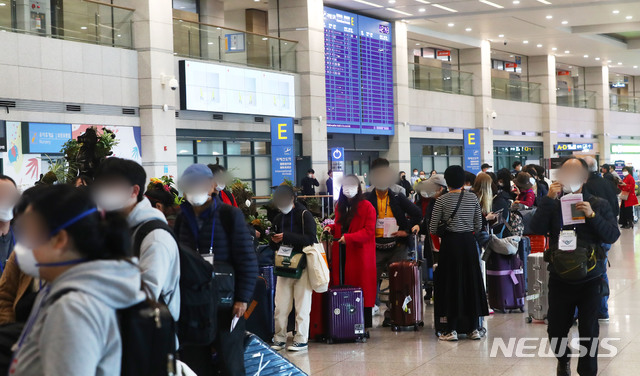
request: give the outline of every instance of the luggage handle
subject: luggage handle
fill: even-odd
[[[333,238],[332,242],[338,242],[339,246],[338,259],[339,285],[342,286],[344,285],[344,265],[345,261],[344,258],[346,258],[346,244],[340,243],[339,240],[341,239]]]

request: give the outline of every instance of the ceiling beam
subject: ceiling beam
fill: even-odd
[[[593,34],[616,33],[634,31],[640,31],[640,22],[626,22],[624,23],[603,24],[595,25],[574,26],[570,28],[572,34]]]
[[[425,36],[451,42],[459,43],[471,47],[480,47],[482,40],[477,38],[470,37],[436,31],[426,28],[414,25],[408,24],[408,31]]]

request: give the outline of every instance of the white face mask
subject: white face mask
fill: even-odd
[[[95,192],[94,199],[98,207],[106,212],[117,211],[132,205],[136,204],[136,198],[131,196],[133,192],[133,188],[128,192],[125,190],[114,190],[102,189]]]
[[[291,203],[285,206],[279,206],[278,208],[282,213],[286,215],[287,214],[292,210],[294,206],[293,203]]]
[[[467,190],[471,190],[472,186],[464,186],[463,189],[469,191]]]
[[[186,196],[187,201],[193,206],[198,207],[203,205],[207,202],[209,198],[209,194],[207,192],[203,192],[201,193],[187,193]]]
[[[356,196],[358,192],[358,187],[356,186],[344,186],[343,188],[343,192],[346,197],[348,198],[352,198]]]
[[[532,185],[536,185],[536,181],[535,178],[531,177],[530,178],[529,180]]]
[[[10,222],[13,218],[13,206],[7,206],[5,207],[0,207],[0,221],[5,222]]]
[[[226,187],[226,185],[224,184],[219,184],[216,186],[216,190],[219,192],[223,191]]]
[[[628,176],[629,174],[629,172],[627,171],[623,171],[622,174],[624,176]]]
[[[574,193],[578,191],[582,187],[582,183],[572,183],[568,184],[563,184],[563,192],[567,194]]]
[[[306,175],[309,177],[307,178],[311,178],[314,176],[311,174]]]
[[[426,176],[424,175],[420,175],[420,179],[426,179]]]
[[[415,176],[418,176],[418,172],[413,172],[414,177]]]
[[[32,277],[36,278],[40,278],[39,269],[37,265],[38,263],[35,257],[32,249],[26,247],[21,243],[19,242],[14,245],[14,250],[16,257],[16,261],[20,269],[26,274]]]

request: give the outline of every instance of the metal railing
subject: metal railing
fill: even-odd
[[[174,17],[174,53],[179,56],[239,64],[281,71],[296,72],[296,52],[297,42],[272,36],[254,33],[181,19]]]
[[[132,19],[135,9],[127,7],[114,5],[92,0],[66,0],[64,7],[51,10],[44,4],[41,11],[33,11],[30,7],[14,5],[0,7],[0,31],[7,31],[102,45],[133,49]]]
[[[540,103],[540,84],[532,82],[501,78],[492,77],[491,81],[492,87],[492,98],[515,101],[536,103]]]
[[[409,65],[409,82],[410,88],[421,90],[434,91],[465,95],[473,95],[473,74],[471,73],[448,69],[434,67],[411,63]]]
[[[579,89],[557,89],[556,95],[557,105],[562,106],[580,108],[596,109],[596,92]]]
[[[612,111],[625,112],[640,113],[640,97],[634,97],[615,94],[610,94],[610,110]]]

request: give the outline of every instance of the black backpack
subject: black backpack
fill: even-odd
[[[217,327],[217,288],[214,276],[213,266],[194,250],[181,247],[177,240],[180,264],[180,292],[181,296],[180,315],[177,325],[177,333],[181,345],[208,345],[214,341]],[[159,229],[169,232],[175,240],[176,239],[172,229],[163,220],[152,220],[139,225],[134,231],[134,239],[133,246],[134,256],[139,257],[142,241],[152,231]]]
[[[150,298],[150,293],[143,288],[147,294],[148,298],[139,303],[127,308],[116,310],[122,346],[121,369],[120,376],[137,376],[141,375],[158,376],[176,375],[176,359],[175,322],[166,305],[157,302]],[[53,302],[69,292],[78,290],[70,289],[65,289],[54,295]]]

